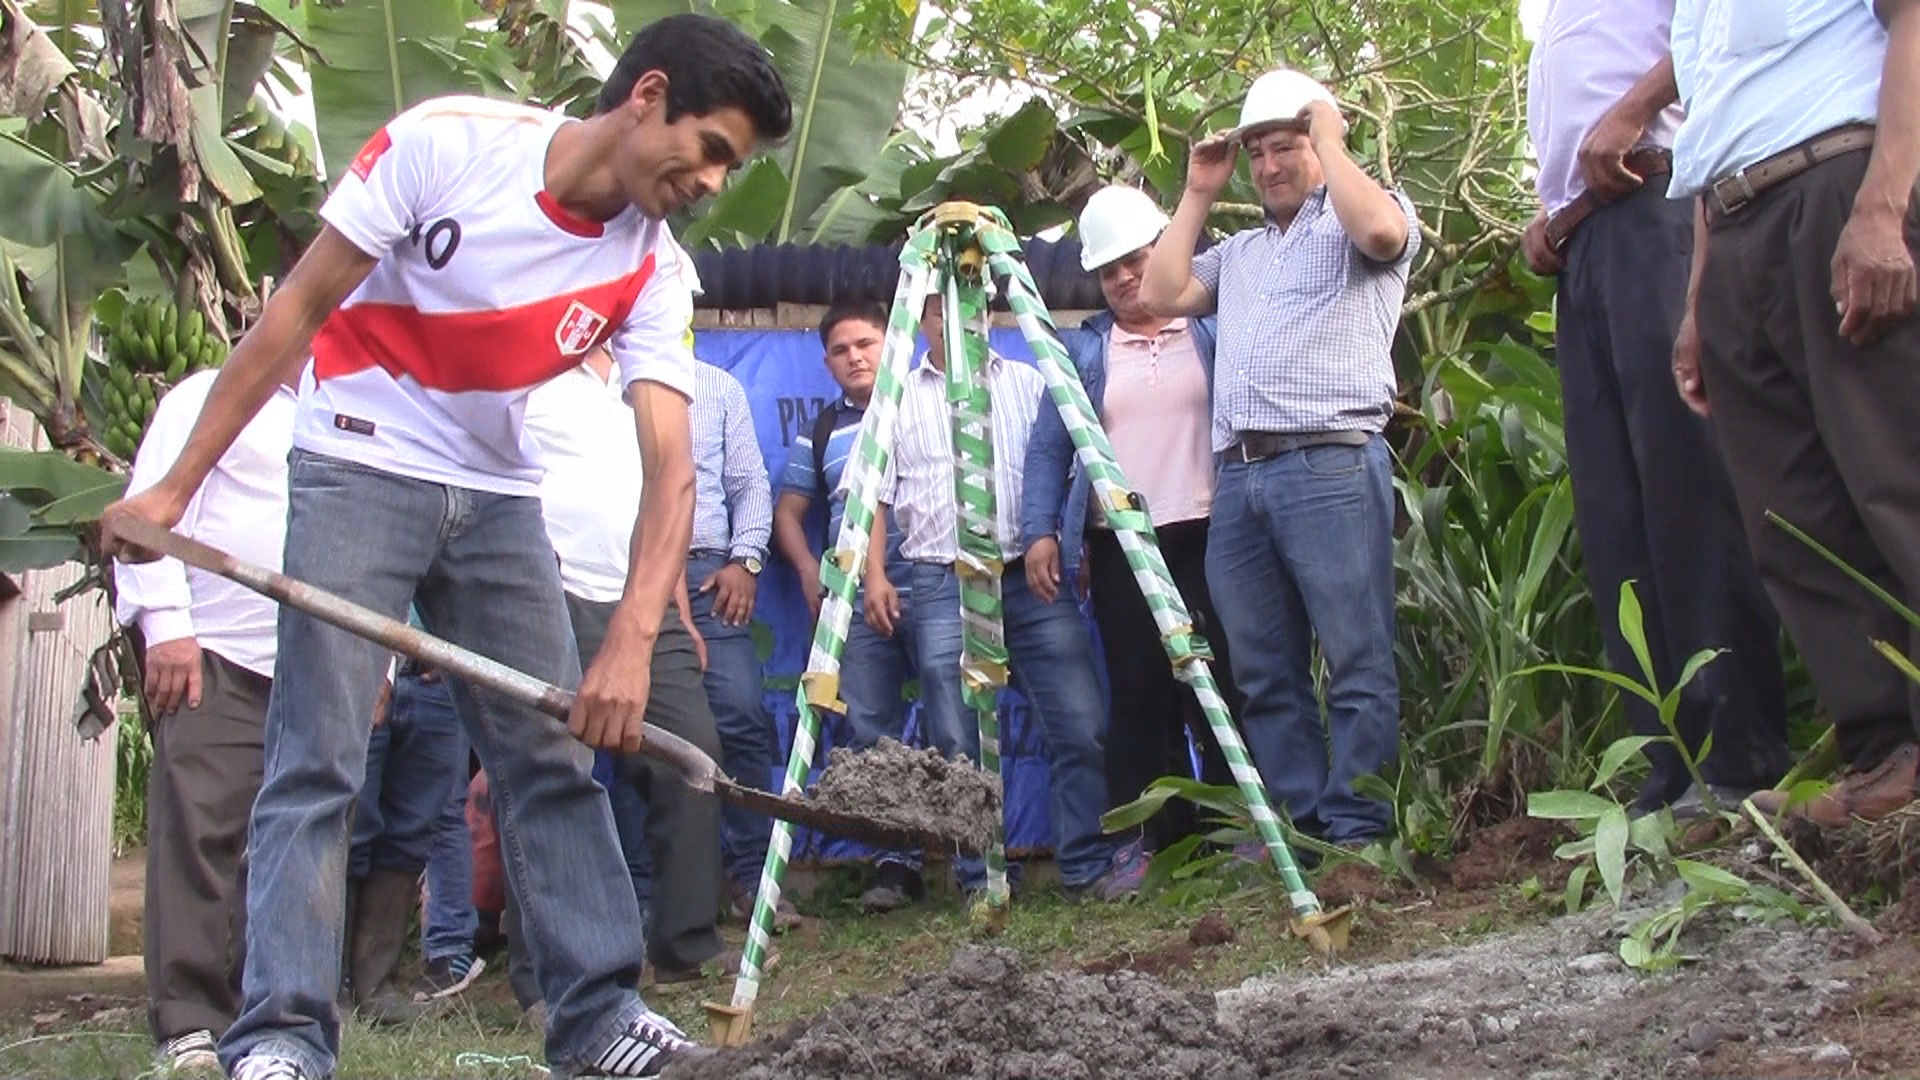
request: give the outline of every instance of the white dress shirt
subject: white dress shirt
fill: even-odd
[[[277,603],[244,586],[169,558],[147,563],[115,562],[116,616],[123,625],[138,625],[148,645],[194,637],[202,649],[271,679],[276,655]],[[297,403],[294,393],[283,386],[269,399],[216,464],[190,503],[175,531],[239,558],[278,571],[282,567],[288,509],[288,463]],[[205,370],[182,381],[160,401],[133,465],[127,494],[136,494],[157,484],[177,460],[200,414],[218,372]]]
[[[1668,193],[1673,199],[1691,196],[1718,180],[1829,129],[1852,122],[1877,122],[1880,84],[1889,41],[1872,0],[1678,0],[1672,26],[1672,51],[1677,85],[1688,115],[1674,143],[1674,172]]]
[[[1586,188],[1578,161],[1579,146],[1596,123],[1633,85],[1668,54],[1669,29],[1674,13],[1674,0],[1552,0],[1531,54],[1528,101],[1529,130],[1539,164],[1536,186],[1548,214],[1556,213],[1575,200]],[[1671,148],[1683,114],[1677,103],[1666,107],[1643,132],[1637,145]]]
[[[547,532],[559,560],[563,587],[569,594],[594,602],[614,602],[623,596],[642,488],[642,470],[634,410],[624,399],[617,367],[604,379],[584,363],[531,391],[522,426],[537,449],[537,457],[545,472],[539,486]]]
[[[946,564],[957,560],[957,517],[951,423],[945,375],[924,360],[907,378],[894,446],[880,499],[893,507],[896,522],[904,534],[901,551],[905,560]],[[1004,559],[1011,561],[1023,554],[1018,535],[1025,451],[1046,387],[1044,377],[1031,366],[992,355],[988,364],[994,459],[995,538]]]

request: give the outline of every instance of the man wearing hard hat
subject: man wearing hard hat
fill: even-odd
[[[1684,303],[1692,237],[1692,207],[1666,198],[1673,136],[1681,118],[1668,42],[1672,0],[1554,0],[1532,53],[1528,107],[1542,208],[1524,235],[1523,249],[1535,273],[1558,274],[1556,345],[1576,521],[1610,666],[1637,679],[1642,670],[1615,617],[1622,583],[1633,580],[1643,611],[1647,653],[1660,686],[1674,686],[1689,657],[1708,647],[1730,653],[1701,670],[1685,689],[1676,722],[1694,754],[1711,732],[1711,753],[1700,766],[1716,800],[1728,806],[1779,778],[1789,763],[1784,681],[1778,646],[1779,624],[1751,560],[1728,480],[1708,427],[1670,389],[1669,362]],[[1657,742],[1645,750],[1651,768],[1632,804],[1641,813],[1671,804],[1676,814],[1693,817],[1707,807],[1674,746]],[[1623,695],[1623,707],[1637,735],[1665,734],[1657,709],[1632,695]]]
[[[1334,843],[1357,847],[1388,829],[1391,807],[1356,792],[1354,781],[1391,763],[1398,746],[1399,695],[1395,659],[1394,498],[1389,452],[1380,434],[1391,415],[1397,385],[1389,352],[1420,237],[1416,212],[1404,195],[1383,188],[1356,165],[1344,148],[1345,122],[1330,92],[1305,75],[1284,69],[1261,76],[1248,93],[1238,127],[1195,144],[1179,209],[1148,260],[1140,292],[1146,309],[1164,317],[1218,314],[1212,442],[1220,460],[1207,553],[1207,574],[1232,653],[1232,671],[1247,700],[1240,718],[1257,765],[1297,827]],[[1231,178],[1243,147],[1266,219],[1195,257],[1194,249],[1214,202]],[[1311,670],[1316,638],[1330,673],[1324,723]]]
[[[1109,309],[1060,334],[1131,488],[1142,498],[1173,580],[1220,658],[1214,669],[1230,708],[1239,709],[1239,695],[1227,673],[1227,652],[1205,580],[1205,556],[1214,477],[1210,393],[1216,329],[1212,318],[1166,318],[1148,314],[1139,301],[1139,284],[1147,257],[1169,219],[1146,193],[1117,184],[1092,195],[1077,222],[1084,269],[1097,274]],[[1090,479],[1075,466],[1073,445],[1056,409],[1041,408],[1027,454],[1022,526],[1026,576],[1033,591],[1049,600],[1086,565],[1111,691],[1107,754],[1109,800],[1128,803],[1158,777],[1192,772],[1186,732],[1192,727],[1206,753],[1209,780],[1232,782],[1191,691],[1173,676],[1155,621],[1111,525],[1090,496]],[[1152,852],[1201,829],[1189,803],[1177,799],[1146,825],[1137,843]]]

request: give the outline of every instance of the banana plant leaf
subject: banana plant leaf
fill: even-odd
[[[481,92],[480,82],[474,72],[462,70],[453,62],[451,48],[462,35],[469,6],[460,0],[347,0],[339,4],[305,2],[307,42],[318,53],[317,60],[309,64],[321,154],[329,183],[337,179],[368,139],[395,115],[428,98],[449,94]]]
[[[647,24],[672,14],[701,10],[726,16],[755,32],[771,53],[793,102],[794,124],[790,137],[769,154],[786,183],[776,186],[765,173],[735,182],[696,216],[696,225],[685,231],[689,245],[710,237],[781,243],[813,239],[807,227],[829,202],[864,177],[875,159],[875,149],[887,141],[897,118],[910,67],[881,55],[856,53],[850,34],[838,26],[851,4],[845,0],[738,0],[714,6],[679,0],[616,0],[612,5],[622,43]]]

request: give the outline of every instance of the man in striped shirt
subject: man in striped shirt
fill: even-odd
[[[1139,878],[1114,865],[1114,848],[1099,825],[1107,801],[1102,696],[1085,623],[1070,590],[1044,601],[1027,584],[1019,529],[1025,450],[1045,394],[1045,379],[1032,367],[991,355],[987,363],[993,442],[994,538],[1004,563],[1002,587],[1004,633],[1014,679],[1039,720],[1048,757],[1059,873],[1070,897],[1118,898]],[[958,514],[954,480],[955,461],[947,400],[941,300],[930,297],[921,322],[929,347],[921,365],[909,375],[865,574],[867,623],[886,635],[908,628],[922,685],[923,722],[935,747],[948,756],[960,752],[979,760],[978,726],[962,697],[960,585],[956,574]],[[887,573],[884,522],[889,507],[904,534],[900,552],[909,565],[913,604],[905,613]],[[978,858],[956,862],[961,887],[971,894],[984,884],[984,867]]]

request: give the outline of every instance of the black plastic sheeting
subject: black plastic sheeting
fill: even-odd
[[[695,302],[702,309],[739,310],[775,307],[781,303],[826,305],[846,301],[891,304],[897,287],[903,243],[886,246],[818,246],[787,244],[695,253],[694,262],[704,291]],[[1071,238],[1060,241],[1030,240],[1024,244],[1025,261],[1050,310],[1090,310],[1105,307],[1097,278],[1080,267],[1081,242]]]

